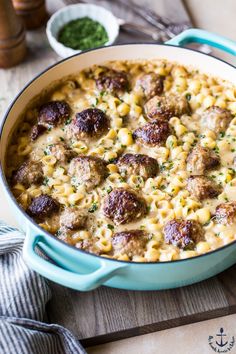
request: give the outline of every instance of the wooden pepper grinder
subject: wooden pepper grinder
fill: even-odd
[[[22,61],[26,53],[26,49],[25,34],[24,27],[21,21],[17,16],[14,10],[13,5],[11,0],[0,0],[0,68],[6,68],[11,67],[17,64]]]
[[[43,25],[46,21],[48,17],[47,10],[46,12],[45,0],[11,0],[13,1],[13,5],[18,16],[20,16],[23,21],[25,25],[26,29],[30,30],[35,29]]]

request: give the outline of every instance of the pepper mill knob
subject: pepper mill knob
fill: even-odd
[[[35,29],[43,25],[46,21],[48,17],[47,10],[46,12],[45,0],[13,0],[13,5],[17,14],[23,21],[25,26],[27,30]]]
[[[24,27],[21,21],[17,16],[14,10],[11,0],[0,0],[0,68],[6,68],[11,67],[17,64],[22,61],[25,56],[26,52],[26,48],[25,35]]]

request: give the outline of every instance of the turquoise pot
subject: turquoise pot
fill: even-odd
[[[205,43],[224,50],[236,56],[236,43],[222,37],[200,30],[191,29],[186,31],[169,41],[166,45],[146,44],[134,44],[114,46],[93,50],[71,57],[60,62],[40,74],[25,87],[12,103],[7,112],[1,128],[1,183],[14,214],[26,236],[23,251],[24,259],[30,267],[45,277],[65,286],[78,290],[85,291],[91,290],[101,285],[124,289],[141,290],[156,290],[173,288],[191,284],[213,276],[231,266],[236,262],[236,241],[219,249],[197,257],[169,262],[149,263],[141,263],[118,261],[93,255],[70,246],[57,239],[38,226],[21,208],[16,202],[7,184],[4,172],[4,164],[8,141],[8,137],[15,124],[18,113],[22,111],[29,101],[53,81],[83,69],[88,66],[110,60],[134,59],[141,58],[150,59],[156,57],[165,58],[171,61],[177,61],[185,65],[195,66],[201,71],[236,83],[236,72],[235,67],[208,55],[189,49],[183,48],[178,46],[191,42]],[[52,263],[38,255],[35,250],[36,246],[43,250],[55,263]]]

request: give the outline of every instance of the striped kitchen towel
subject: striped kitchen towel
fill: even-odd
[[[72,334],[71,332],[61,326],[54,324],[47,324],[43,322],[46,303],[51,299],[51,293],[47,281],[42,277],[27,267],[22,258],[22,247],[24,239],[24,235],[16,229],[8,226],[0,221],[0,354],[82,354],[86,353],[79,342]]]

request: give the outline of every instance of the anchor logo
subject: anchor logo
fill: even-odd
[[[227,345],[229,343],[227,342],[229,341],[223,342],[223,337],[227,336],[226,335],[225,333],[224,335],[224,329],[222,328],[220,328],[220,334],[216,334],[217,337],[220,337],[220,344],[217,340],[216,343],[219,347],[223,347]]]
[[[215,337],[211,335],[208,338],[208,342],[213,351],[219,353],[226,353],[230,351],[232,351],[231,350],[235,344],[235,340],[234,336],[230,337],[226,334],[223,327],[221,327]]]

